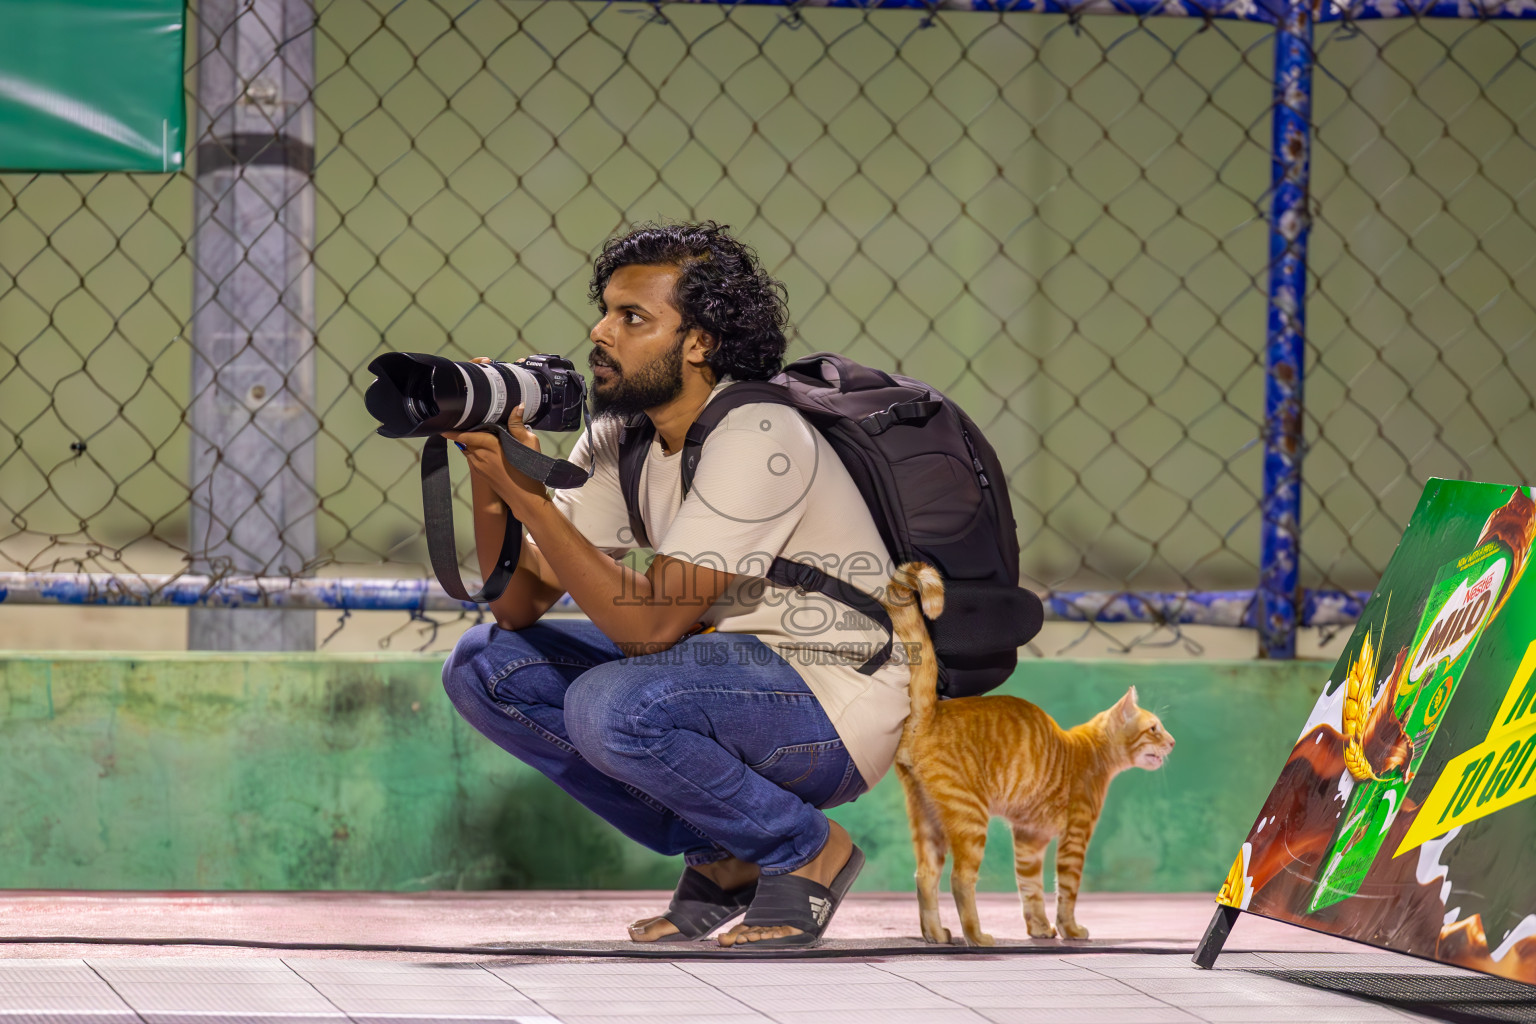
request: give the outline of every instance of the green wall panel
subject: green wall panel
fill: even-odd
[[[460,722],[440,688],[438,658],[404,655],[226,655],[191,653],[142,657],[44,654],[0,656],[0,886],[20,888],[141,889],[294,889],[665,888],[674,882],[680,864],[638,848]],[[1084,884],[1089,891],[1214,891],[1285,757],[1329,669],[1318,662],[1224,663],[1033,661],[1024,663],[1004,691],[1031,698],[1065,724],[1084,720],[1135,683],[1145,705],[1160,712],[1179,744],[1162,772],[1130,771],[1115,783],[1090,852]],[[871,856],[860,889],[910,889],[913,865],[899,784],[889,775],[873,792],[834,812]],[[1012,888],[1009,835],[995,824],[981,883],[990,890]]]
[[[168,172],[180,170],[185,129],[183,78],[185,16],[183,0],[0,0],[0,169],[15,171],[135,171]]]

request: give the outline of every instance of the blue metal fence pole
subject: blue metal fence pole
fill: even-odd
[[[1261,657],[1294,658],[1300,597],[1298,568],[1303,426],[1303,379],[1305,348],[1306,247],[1309,229],[1310,115],[1313,51],[1312,11],[1309,0],[1276,0],[1276,37],[1274,88],[1269,301],[1267,323],[1261,569],[1257,598]]]

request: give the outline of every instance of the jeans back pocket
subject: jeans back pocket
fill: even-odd
[[[841,739],[788,745],[779,748],[763,761],[749,766],[751,770],[796,795],[813,806],[830,806],[832,801],[842,802],[855,794],[847,794],[850,773],[857,777],[858,772]]]

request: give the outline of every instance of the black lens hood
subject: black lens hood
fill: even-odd
[[[435,373],[442,372],[450,380],[456,378],[457,370],[452,360],[432,354],[393,352],[378,356],[366,368],[377,376],[366,390],[364,397],[366,410],[381,424],[376,433],[389,438],[414,438],[427,437],[453,428],[453,423],[444,424],[436,402],[433,398],[432,380]],[[412,394],[423,397],[430,406],[430,415],[424,417],[411,401]]]

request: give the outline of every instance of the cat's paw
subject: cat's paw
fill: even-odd
[[[1071,939],[1083,940],[1089,938],[1089,931],[1085,928],[1075,922],[1069,923],[1058,921],[1058,926],[1063,937]]]
[[[1029,935],[1033,938],[1044,939],[1054,938],[1056,935],[1056,929],[1048,923],[1043,922],[1039,924],[1027,923]]]
[[[951,940],[951,934],[950,929],[940,926],[931,929],[926,927],[923,930],[923,938],[926,942],[938,944],[950,944]]]
[[[976,946],[989,947],[995,945],[995,938],[989,934],[979,932],[974,935],[966,935],[967,943],[971,946]]]

